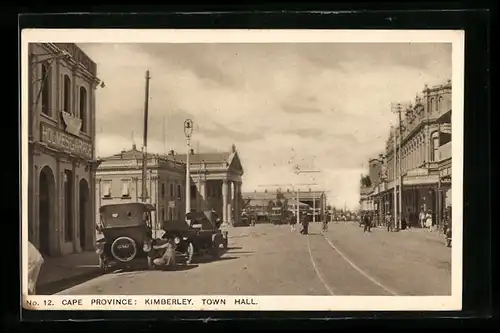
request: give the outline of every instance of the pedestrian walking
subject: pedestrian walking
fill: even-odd
[[[386,217],[386,221],[387,229],[388,232],[392,232],[393,230],[393,219],[391,213],[388,213]]]
[[[308,216],[304,214],[302,217],[302,223],[301,234],[306,235],[308,235],[308,231],[309,221]]]
[[[371,227],[372,219],[371,214],[367,213],[365,213],[364,218],[364,233],[367,232],[371,232]]]
[[[289,220],[289,223],[291,232],[294,232],[296,229],[296,220],[295,215],[292,215]]]

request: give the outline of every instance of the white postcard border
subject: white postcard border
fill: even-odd
[[[462,306],[462,282],[463,200],[463,159],[464,75],[464,31],[456,30],[208,30],[180,30],[174,29],[162,30],[106,29],[24,29],[21,34],[21,71],[22,83],[21,106],[21,143],[22,171],[20,175],[22,184],[22,250],[22,285],[23,305],[26,309],[65,310],[232,310],[245,310],[250,311],[265,310],[336,311],[385,311],[460,310]],[[27,296],[28,228],[28,137],[28,95],[28,43],[35,42],[113,43],[288,43],[292,42],[315,43],[452,43],[452,141],[452,206],[461,208],[453,208],[452,287],[451,296],[246,296],[103,296]],[[191,299],[194,305],[190,306],[171,305],[167,306],[156,305],[152,306],[144,305],[147,298],[180,298]],[[124,298],[132,300],[133,306],[102,306],[90,305],[92,299],[104,299],[115,300]],[[202,298],[226,299],[226,305],[202,305]],[[236,305],[235,299],[254,299],[257,305]],[[81,302],[81,305],[63,305],[63,300],[70,300]]]

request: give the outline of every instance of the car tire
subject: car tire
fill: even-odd
[[[129,237],[123,236],[116,239],[115,239],[111,245],[111,253],[113,257],[117,260],[122,263],[127,263],[134,259],[137,255],[138,251],[136,242],[131,238]],[[116,253],[115,246],[118,242],[123,240],[127,240],[132,246],[133,251],[133,255],[131,255],[127,258],[122,258],[118,255]]]
[[[194,253],[194,247],[192,242],[189,242],[188,247],[187,245],[186,255],[187,253],[186,263],[187,265],[191,264],[193,259]]]

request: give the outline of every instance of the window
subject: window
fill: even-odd
[[[164,198],[165,196],[165,185],[163,182],[161,185],[161,197]]]
[[[80,87],[79,96],[79,114],[81,121],[81,128],[82,132],[87,132],[87,92],[85,88],[84,87]]]
[[[177,188],[177,198],[180,199],[182,198],[182,190],[181,185],[178,185]]]
[[[71,110],[71,81],[69,77],[70,76],[64,75],[63,84],[63,107],[64,107],[63,111],[70,113],[72,113]]]
[[[42,113],[48,116],[50,116],[50,96],[51,86],[50,69],[50,65],[47,63],[43,63],[42,65],[42,69],[41,94],[41,109]]]
[[[431,161],[434,162],[439,160],[439,135],[437,132],[432,135],[431,150]]]
[[[429,113],[432,113],[434,108],[435,99],[433,98],[430,99],[429,108]]]
[[[161,214],[160,218],[163,220],[164,220],[166,219],[165,210],[163,207],[161,210]]]
[[[103,185],[102,193],[104,198],[111,198],[111,181],[107,181],[109,182],[104,182]]]
[[[125,180],[123,181],[122,182],[122,192],[121,194],[122,198],[129,198],[130,196],[130,181],[126,180]]]
[[[170,186],[170,197],[174,197],[174,184],[171,183]]]
[[[191,199],[196,199],[197,197],[197,189],[196,185],[191,185],[190,195]]]

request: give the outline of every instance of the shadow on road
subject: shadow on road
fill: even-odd
[[[225,261],[237,259],[240,257],[226,256],[228,257],[221,257],[217,259],[212,258],[208,257],[204,257],[198,258],[194,261],[199,264],[205,264],[215,262]]]
[[[243,248],[241,247],[229,247],[225,250],[229,251],[234,250],[240,250]]]

